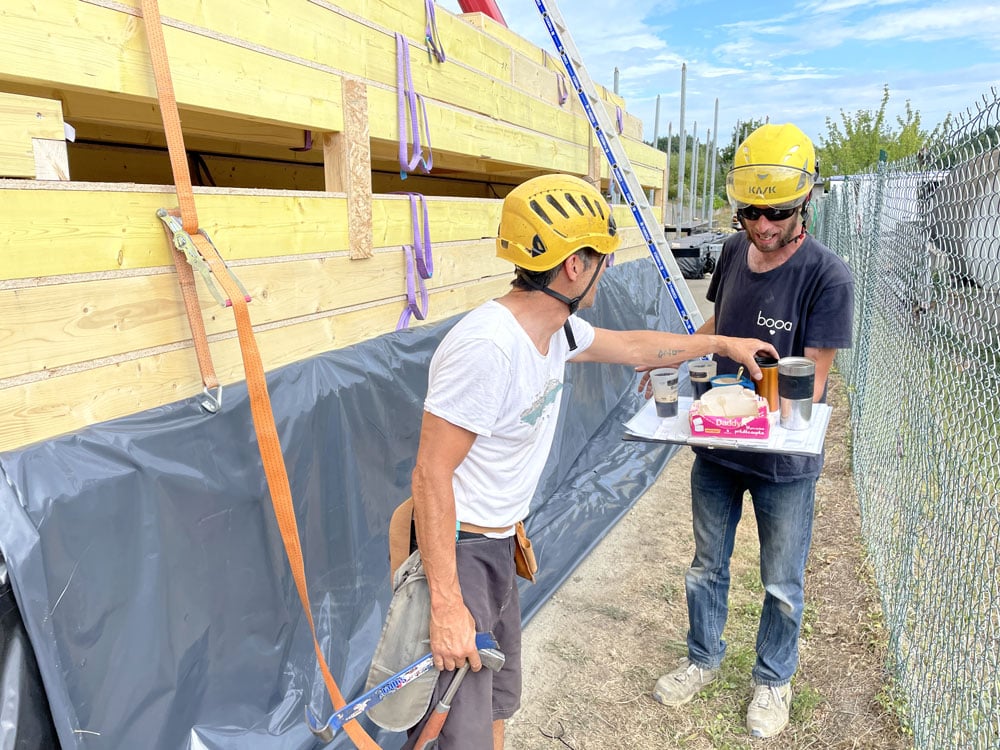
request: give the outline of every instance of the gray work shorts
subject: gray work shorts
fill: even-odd
[[[504,667],[496,674],[485,666],[478,672],[468,672],[456,694],[439,738],[438,750],[493,750],[492,722],[509,718],[520,708],[521,686],[521,612],[514,563],[514,538],[495,539],[463,533],[456,547],[457,567],[463,598],[475,621],[477,632],[492,632],[505,656]],[[454,674],[442,673],[431,701],[431,712],[447,689]],[[403,750],[412,749],[427,717],[409,731]]]

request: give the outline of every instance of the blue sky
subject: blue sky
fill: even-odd
[[[619,68],[619,92],[626,100],[628,111],[643,119],[645,140],[653,138],[657,98],[660,94],[659,136],[665,136],[672,121],[674,135],[679,130],[681,65],[687,63],[685,122],[689,136],[696,121],[700,143],[713,125],[715,100],[719,98],[719,138],[727,141],[737,121],[769,118],[771,122],[795,122],[819,145],[827,135],[826,117],[840,122],[840,111],[877,110],[885,84],[891,90],[888,111],[892,125],[908,100],[928,131],[950,113],[964,112],[1000,83],[1000,3],[977,0],[951,0],[947,2],[914,2],[907,0],[842,0],[758,3],[750,2],[635,0],[561,0],[559,7],[593,80],[612,88],[615,67]],[[495,0],[511,29],[545,49],[554,49],[533,0]],[[459,0],[437,0],[441,8],[460,13]]]

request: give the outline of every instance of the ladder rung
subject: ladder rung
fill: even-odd
[[[597,89],[587,73],[579,53],[554,0],[536,0],[536,5],[540,11],[563,61],[590,122],[610,164],[614,179],[618,184],[646,241],[654,261],[686,330],[693,334],[696,329],[693,320],[700,325],[702,316],[683,281],[680,288],[674,285],[673,278],[682,276],[663,233],[663,227],[654,215],[610,117],[597,93]]]

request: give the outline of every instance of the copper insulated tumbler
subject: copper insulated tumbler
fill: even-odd
[[[754,382],[755,392],[767,400],[769,412],[777,412],[779,408],[778,367],[778,360],[768,356],[756,356],[755,361],[762,371],[762,379]]]

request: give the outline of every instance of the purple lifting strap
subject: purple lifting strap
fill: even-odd
[[[427,46],[429,61],[432,57],[440,63],[446,62],[446,55],[438,31],[436,23],[435,6],[433,0],[425,0],[425,15],[426,19],[425,32],[425,41]]]
[[[564,74],[562,72],[556,71],[557,80],[558,100],[559,105],[563,106],[568,99],[569,93]]]
[[[409,43],[403,35],[396,33],[397,63],[397,98],[398,112],[400,177],[404,179],[419,166],[423,172],[429,173],[433,165],[433,159],[425,104],[422,96],[414,92],[409,54]],[[407,127],[407,120],[409,120],[413,147],[413,156],[408,156]],[[421,124],[427,145],[427,155],[425,159],[421,144]],[[418,101],[420,105],[419,111],[417,107]]]
[[[425,320],[429,305],[429,299],[424,280],[433,277],[433,259],[429,225],[428,209],[425,196],[418,193],[399,193],[409,197],[414,238],[412,245],[403,245],[407,271],[407,304],[398,321],[396,331],[408,327],[412,316],[421,321]],[[422,209],[422,226],[418,213],[417,206],[418,200]],[[419,303],[417,297],[419,291]]]
[[[623,114],[622,110],[620,106],[616,106],[616,123],[618,135],[623,133]]]

